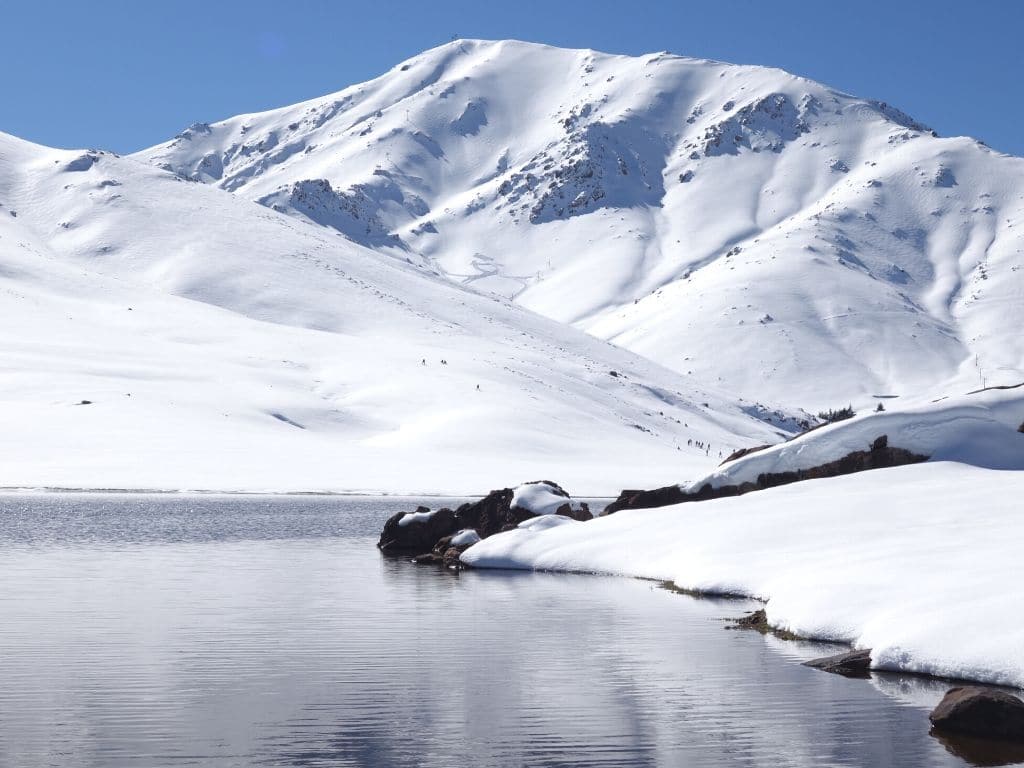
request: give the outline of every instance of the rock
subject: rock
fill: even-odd
[[[492,491],[484,498],[479,501],[465,504],[459,507],[456,513],[460,522],[460,527],[475,529],[482,539],[494,534],[517,527],[519,523],[536,516],[532,510],[511,506],[515,489],[507,488]],[[567,502],[559,507],[554,514],[561,514],[579,520],[588,520],[593,518],[586,503],[576,503],[576,509],[572,503],[570,495],[554,482],[544,480],[523,484],[528,485],[541,484],[549,486],[548,490],[554,495],[564,497]]]
[[[923,462],[930,457],[899,448],[889,447],[887,435],[881,435],[872,442],[869,450],[854,451],[836,460],[803,470],[759,474],[755,482],[746,482],[739,485],[726,485],[715,488],[707,483],[695,492],[687,492],[675,485],[650,491],[630,490],[622,491],[617,499],[605,509],[602,515],[625,509],[654,508],[674,504],[734,496],[800,481],[845,475],[872,469],[898,466]]]
[[[738,619],[733,620],[733,623],[727,626],[726,629],[732,629],[753,630],[763,634],[771,634],[781,639],[790,640],[801,639],[799,636],[787,630],[773,628],[768,622],[765,609],[758,609]]]
[[[460,559],[461,552],[464,550],[457,547],[449,547],[444,553],[442,557],[442,563],[444,567],[449,568],[460,569],[462,566]]]
[[[819,658],[804,662],[804,665],[832,673],[854,678],[865,678],[870,677],[871,649],[861,649],[827,657]]]
[[[610,504],[601,512],[601,517],[624,509],[652,508],[665,506],[686,501],[686,495],[677,485],[673,485],[652,490],[623,490],[617,499]]]
[[[430,552],[418,555],[412,558],[412,563],[423,565],[428,565],[443,564],[443,557],[432,551]]]
[[[1022,422],[1017,431],[1020,433],[1024,433],[1024,422]]]
[[[460,527],[455,512],[446,508],[440,509],[432,513],[428,508],[420,506],[414,513],[399,512],[387,520],[378,543],[378,548],[387,553],[422,553],[432,551],[435,545],[442,537],[452,534]],[[408,515],[412,515],[403,526],[402,521]]]
[[[435,545],[431,553],[432,558],[431,562],[442,564],[444,567],[459,570],[464,567],[460,559],[460,554],[482,539],[474,529],[462,529],[453,534],[441,538]]]
[[[478,501],[461,505],[456,512],[460,528],[474,528],[483,539],[487,537],[501,531],[503,527],[510,524],[514,527],[520,522],[533,515],[526,513],[522,513],[518,516],[512,512],[510,507],[514,489],[508,488],[499,490],[493,490],[486,496]]]
[[[575,508],[569,502],[558,507],[555,514],[573,519],[579,521],[585,521],[593,519],[593,516],[589,509],[589,506],[584,502],[578,502],[579,506]]]
[[[964,686],[950,689],[928,717],[936,730],[957,733],[975,737],[1024,743],[1024,701],[1001,690],[977,686]]]
[[[538,515],[532,510],[513,506],[516,489],[508,488],[492,491],[479,501],[463,504],[455,511],[446,508],[432,512],[426,507],[418,507],[414,513],[397,513],[386,522],[378,544],[379,549],[387,553],[413,553],[415,563],[443,563],[448,566],[461,567],[457,556],[480,540],[496,533],[515,529],[519,523]],[[564,497],[565,503],[559,505],[553,513],[577,520],[590,520],[592,516],[586,504],[574,501],[561,487],[550,481],[538,481],[527,485],[545,485],[544,494],[558,502]],[[550,503],[544,511],[550,510]]]
[[[766,610],[762,609],[758,609],[734,621],[735,628],[754,629],[760,629],[767,626]]]

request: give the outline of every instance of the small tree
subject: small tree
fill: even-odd
[[[852,418],[855,414],[851,404],[846,407],[839,409],[824,411],[818,413],[818,418],[827,423],[832,423]]]

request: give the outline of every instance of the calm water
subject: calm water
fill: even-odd
[[[964,765],[928,734],[927,712],[946,688],[917,680],[893,678],[853,681],[801,667],[798,661],[835,650],[723,630],[722,618],[750,608],[742,602],[698,600],[666,592],[647,582],[606,577],[484,572],[450,573],[380,556],[373,544],[384,518],[416,500],[312,497],[48,496],[0,495],[0,766],[260,766],[927,766]]]

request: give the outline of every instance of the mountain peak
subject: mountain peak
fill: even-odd
[[[747,398],[785,400],[794,407],[828,407],[881,392],[921,393],[973,374],[964,362],[976,357],[984,369],[1018,364],[1022,344],[988,325],[992,305],[977,298],[1020,281],[1011,224],[1021,216],[1022,161],[993,154],[971,141],[938,138],[927,127],[886,103],[860,99],[774,68],[732,65],[665,54],[623,56],[516,41],[455,40],[410,58],[379,78],[303,104],[194,127],[175,140],[137,155],[182,177],[218,186],[303,221],[327,228],[430,274],[508,299],[650,357],[685,375],[710,377]],[[875,333],[893,340],[876,350],[866,341]]]

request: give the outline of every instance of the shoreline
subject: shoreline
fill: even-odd
[[[18,486],[0,486],[0,494],[40,494],[126,495],[235,496],[333,497],[454,499],[475,500],[485,498],[486,494],[474,493],[408,492],[373,490],[344,490],[340,491],[322,490],[229,490],[207,489],[123,488],[118,487],[108,488],[57,486]],[[576,497],[587,500],[611,501],[617,497],[612,496],[590,495],[580,495]]]

